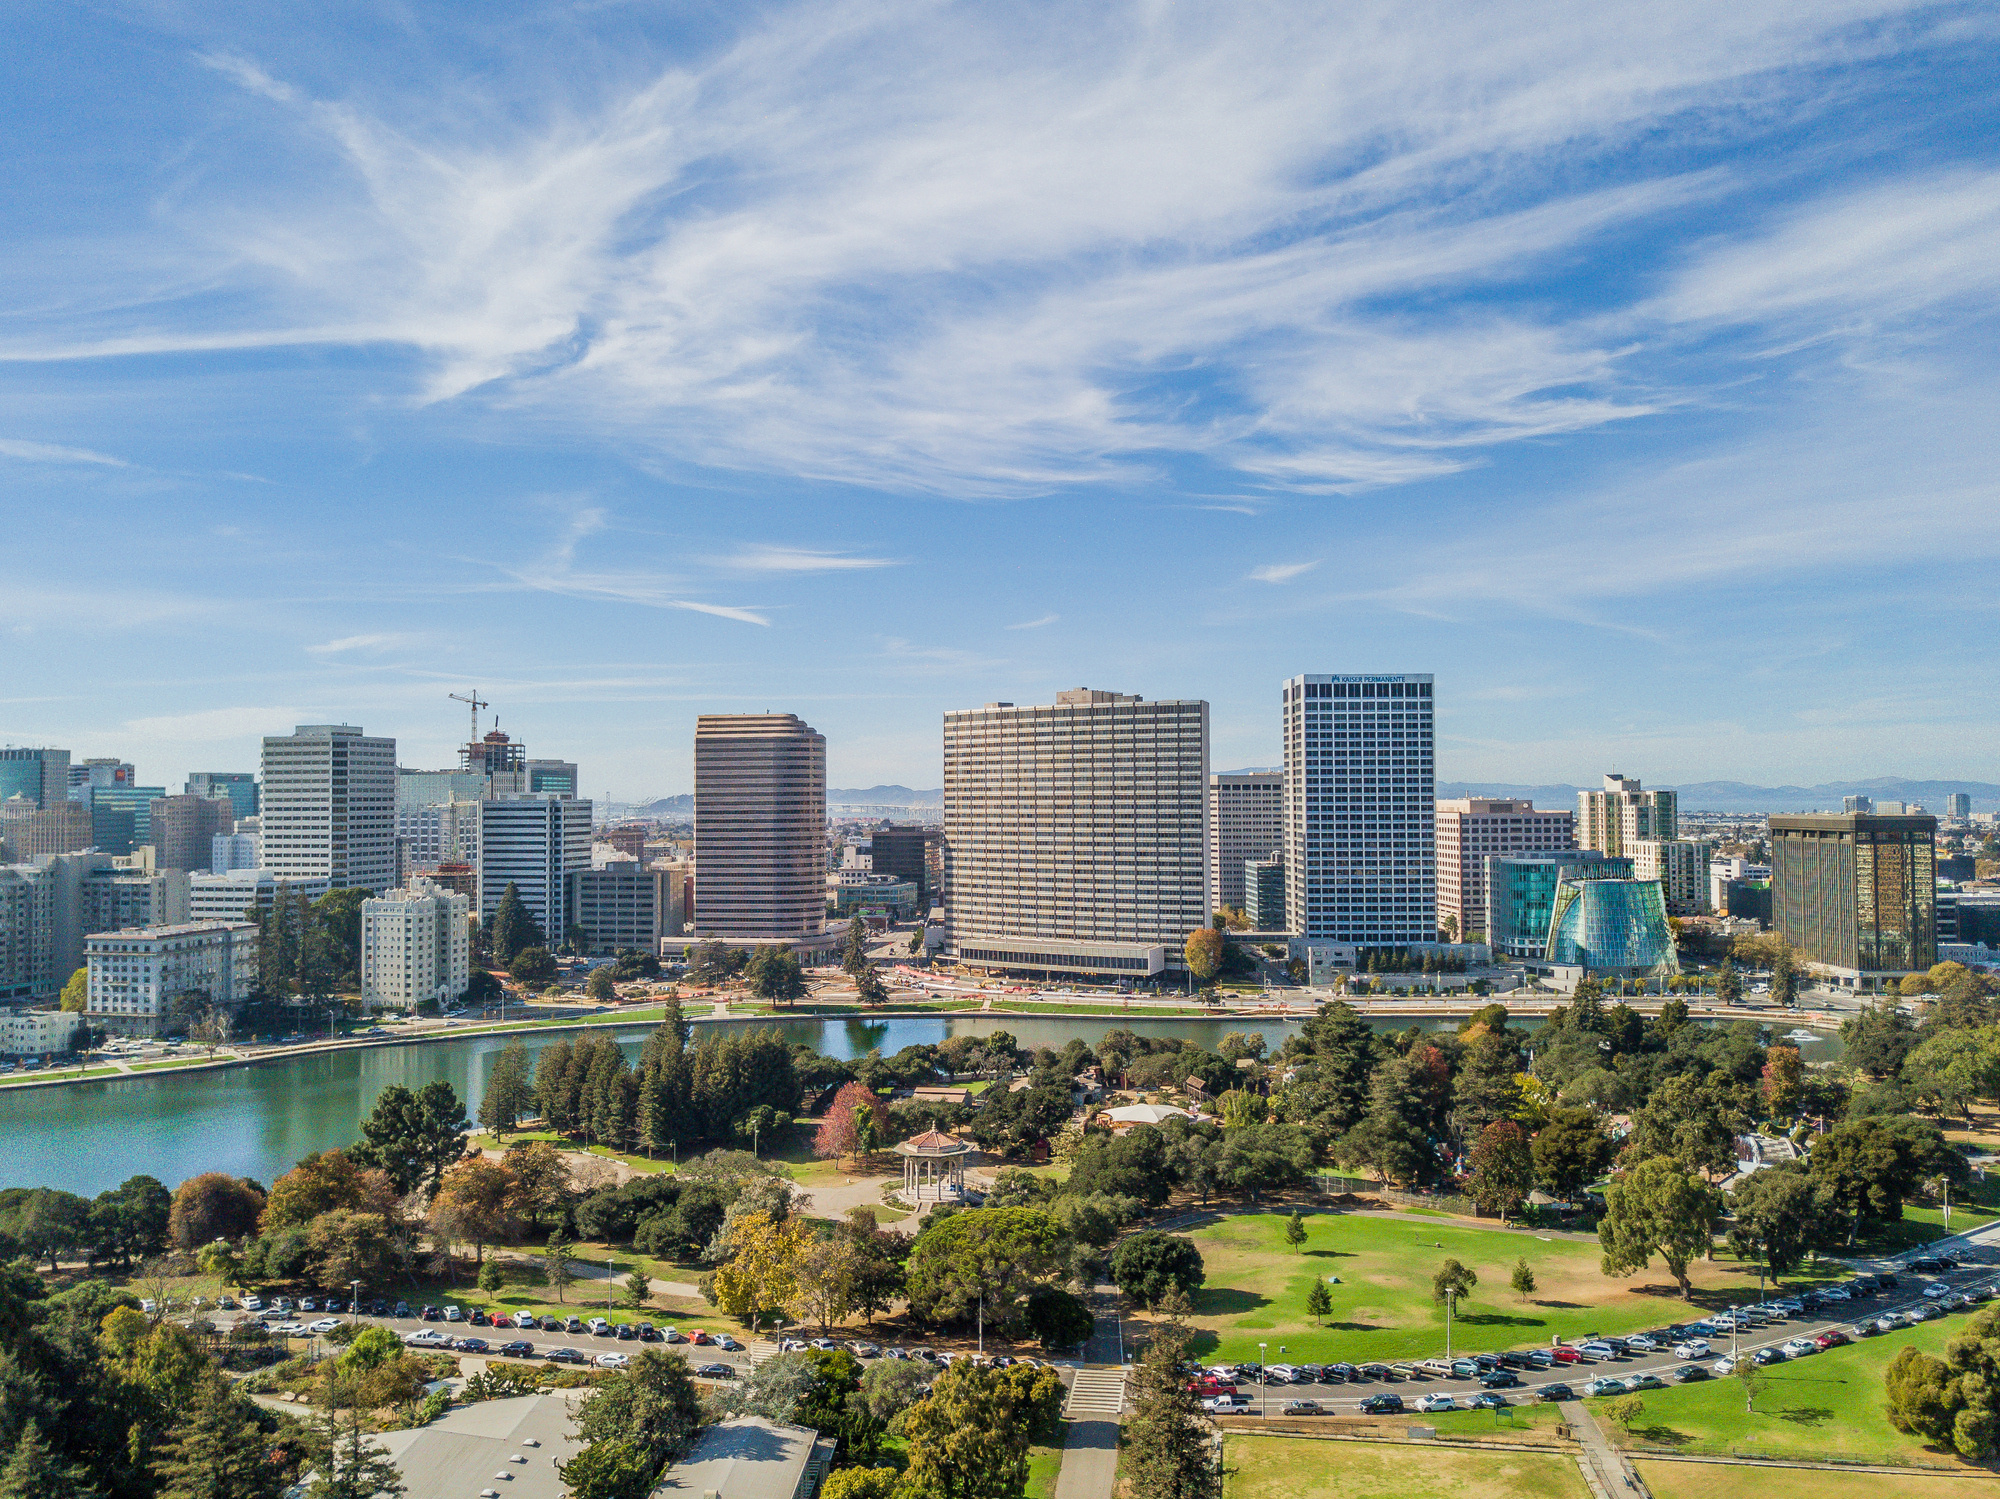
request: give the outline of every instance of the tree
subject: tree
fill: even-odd
[[[1287,1219],[1285,1230],[1286,1242],[1296,1251],[1301,1250],[1307,1239],[1307,1230],[1299,1210],[1295,1209]]]
[[[717,1304],[728,1313],[749,1319],[754,1334],[764,1313],[783,1308],[797,1297],[796,1264],[811,1236],[809,1228],[794,1218],[779,1223],[770,1212],[754,1211],[736,1218],[730,1227],[734,1253],[714,1272],[713,1283]]]
[[[190,1177],[174,1190],[169,1217],[169,1235],[175,1247],[189,1251],[219,1239],[237,1240],[255,1232],[266,1201],[264,1192],[252,1183],[216,1171]]]
[[[1189,972],[1197,982],[1205,984],[1215,976],[1221,968],[1226,940],[1222,932],[1211,925],[1199,928],[1189,933],[1184,942],[1183,950],[1185,963]]]
[[[1488,1124],[1468,1154],[1471,1193],[1482,1211],[1498,1213],[1503,1222],[1520,1208],[1535,1183],[1535,1167],[1528,1135],[1520,1125],[1508,1118]]]
[[[534,1097],[529,1053],[521,1040],[517,1037],[510,1040],[497,1059],[481,1099],[478,1116],[480,1124],[498,1138],[515,1129],[521,1116],[533,1111]]]
[[[1691,1285],[1686,1273],[1689,1262],[1708,1251],[1713,1241],[1713,1225],[1720,1209],[1719,1193],[1671,1157],[1657,1156],[1642,1161],[1607,1188],[1607,1211],[1599,1226],[1603,1273],[1623,1277],[1644,1268],[1653,1254],[1658,1252],[1679,1286],[1684,1300],[1691,1299]]]
[[[440,1079],[426,1085],[414,1094],[400,1085],[390,1085],[379,1094],[374,1109],[362,1125],[363,1141],[349,1152],[358,1161],[383,1170],[399,1194],[406,1196],[424,1186],[434,1190],[449,1165],[464,1155],[469,1123],[451,1083]]]
[[[497,965],[510,966],[517,955],[529,947],[545,947],[546,937],[532,917],[521,897],[516,883],[509,880],[492,918],[490,942],[493,960]]]
[[[773,1004],[791,1003],[803,998],[807,991],[798,955],[789,947],[772,945],[759,948],[745,971],[751,991],[755,996]]]
[[[909,1308],[920,1319],[933,1323],[983,1318],[985,1326],[1007,1329],[1022,1318],[1026,1296],[1036,1287],[1067,1278],[1070,1247],[1066,1235],[1048,1213],[1032,1207],[969,1209],[939,1221],[933,1215],[916,1239],[905,1270]]]
[[[556,1293],[559,1303],[564,1302],[566,1289],[575,1280],[571,1265],[574,1250],[559,1225],[549,1234],[544,1251],[544,1280],[546,1285]]]
[[[1207,1424],[1183,1370],[1190,1353],[1190,1334],[1184,1323],[1173,1319],[1156,1329],[1133,1378],[1134,1415],[1125,1432],[1127,1463],[1134,1493],[1149,1499],[1217,1499],[1221,1491],[1220,1475],[1210,1447]]]
[[[506,966],[509,976],[524,986],[538,988],[555,983],[559,975],[559,968],[555,958],[546,947],[535,945],[521,949]]]
[[[1035,1409],[1034,1385],[1055,1385],[1055,1391],[1043,1390],[1040,1403],[1053,1409],[1060,1400],[1060,1383],[1051,1370],[977,1369],[968,1362],[956,1362],[936,1377],[929,1395],[907,1410],[901,1419],[910,1459],[906,1479],[911,1490],[930,1499],[1018,1499],[1026,1487],[1028,1450],[1046,1414]]]
[[[1332,1299],[1324,1281],[1316,1276],[1308,1289],[1305,1302],[1307,1313],[1318,1323],[1323,1323],[1324,1318],[1332,1311]]]
[[[1525,1300],[1537,1290],[1537,1278],[1524,1256],[1518,1259],[1510,1277],[1510,1288]]]
[[[193,1407],[169,1432],[152,1465],[161,1486],[157,1499],[279,1499],[288,1486],[282,1467],[271,1462],[270,1443],[255,1408],[241,1389],[220,1377],[205,1379]]]
[[[614,1002],[618,997],[612,968],[608,965],[592,968],[585,983],[585,993],[588,998],[601,1004]]]
[[[1530,1144],[1536,1179],[1551,1195],[1564,1202],[1573,1201],[1608,1168],[1615,1148],[1599,1123],[1595,1111],[1586,1107],[1559,1107],[1550,1110],[1546,1122]]]
[[[79,967],[67,978],[60,995],[59,1007],[63,1012],[80,1013],[87,1011],[88,991],[88,967]]]
[[[309,1499],[396,1499],[407,1492],[395,1465],[386,1452],[364,1433],[360,1412],[351,1413],[344,1436],[338,1411],[328,1410],[319,1474],[306,1491]]]
[[[1202,1255],[1192,1240],[1155,1230],[1146,1230],[1127,1236],[1115,1249],[1111,1263],[1113,1279],[1127,1296],[1141,1306],[1153,1306],[1172,1288],[1191,1298],[1206,1278]]]

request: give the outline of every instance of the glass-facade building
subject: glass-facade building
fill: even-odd
[[[1926,970],[1937,961],[1935,817],[1856,813],[1771,816],[1772,927],[1807,960],[1852,979]]]
[[[1589,972],[1629,977],[1646,977],[1679,973],[1676,945],[1668,922],[1663,890],[1659,880],[1564,878],[1557,884],[1548,937],[1547,960],[1558,966],[1576,966]]]
[[[1562,879],[1632,879],[1634,874],[1633,859],[1585,850],[1572,850],[1541,854],[1490,855],[1486,862],[1486,933],[1495,953],[1535,961],[1546,957],[1557,888]]]

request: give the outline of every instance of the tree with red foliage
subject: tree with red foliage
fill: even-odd
[[[874,1092],[858,1081],[849,1081],[837,1091],[827,1108],[815,1135],[814,1154],[821,1159],[836,1160],[844,1156],[861,1157],[888,1137],[886,1111]]]

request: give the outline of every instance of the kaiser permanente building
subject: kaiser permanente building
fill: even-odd
[[[1195,700],[1147,702],[1135,696],[1081,689],[1060,692],[1052,707],[996,703],[944,715],[945,875],[948,907],[947,953],[967,967],[1140,979],[1179,965],[1185,935],[1208,921],[1208,704]]]

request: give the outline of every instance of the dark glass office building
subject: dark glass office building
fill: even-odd
[[[1850,978],[1924,971],[1937,961],[1935,817],[1855,813],[1772,816],[1769,820],[1772,857],[1772,926],[1803,958]]]

